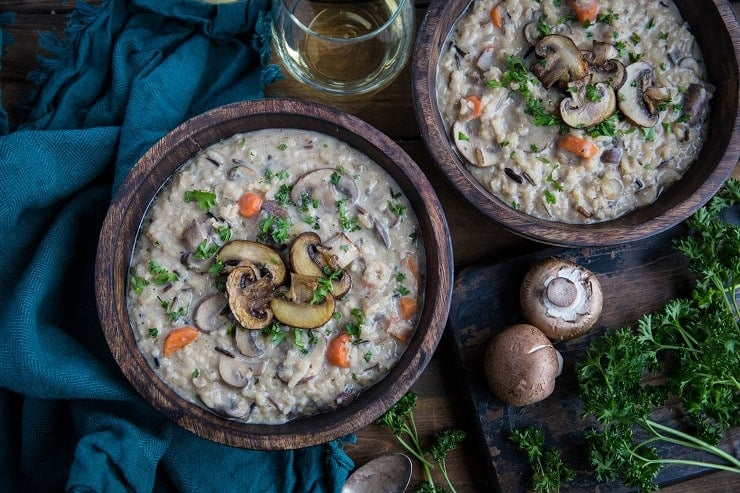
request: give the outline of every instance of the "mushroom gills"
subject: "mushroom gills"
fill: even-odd
[[[229,306],[236,320],[244,327],[248,329],[262,329],[271,323],[273,316],[270,306],[270,302],[275,292],[275,287],[270,277],[256,278],[254,266],[238,266],[227,276],[226,287]]]
[[[635,124],[647,128],[655,126],[659,118],[656,107],[659,102],[667,97],[667,92],[653,87],[653,77],[654,73],[652,65],[643,61],[639,61],[626,66],[626,81],[618,91],[618,105],[621,112]]]
[[[568,82],[584,78],[588,73],[588,64],[580,51],[571,38],[558,34],[550,34],[541,38],[535,46],[535,54],[543,59],[543,63],[535,63],[531,69],[541,82],[547,90],[557,83],[561,87],[566,87]]]

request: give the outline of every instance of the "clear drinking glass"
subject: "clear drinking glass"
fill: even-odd
[[[414,28],[414,0],[361,0],[353,1],[331,0],[316,1],[304,0],[272,0],[274,50],[283,67],[298,81],[335,96],[354,96],[371,93],[385,87],[393,81],[407,62],[412,48]]]

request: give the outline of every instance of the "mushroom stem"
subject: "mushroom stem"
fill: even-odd
[[[562,307],[567,307],[571,306],[577,301],[578,291],[576,284],[570,279],[562,277],[555,277],[547,286],[547,288],[544,293],[548,301],[557,306]]]

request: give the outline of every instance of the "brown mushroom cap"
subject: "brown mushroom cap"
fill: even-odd
[[[601,286],[596,276],[587,269],[563,258],[548,258],[534,265],[525,276],[520,289],[520,300],[524,317],[543,332],[552,340],[556,341],[574,338],[588,331],[596,322],[601,313],[603,302]]]
[[[484,359],[484,374],[490,390],[499,398],[510,405],[525,406],[545,399],[554,391],[556,377],[561,373],[562,359],[546,335],[536,327],[528,324],[518,324],[509,327],[495,335],[488,344]]]
[[[558,82],[563,88],[570,81],[581,79],[588,74],[588,64],[580,51],[571,38],[558,34],[551,34],[541,38],[535,46],[535,54],[544,59],[533,65],[531,70],[539,79],[545,88],[549,88]]]

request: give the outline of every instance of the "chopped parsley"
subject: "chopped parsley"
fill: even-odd
[[[361,309],[357,308],[354,308],[350,311],[353,318],[353,322],[349,322],[345,325],[345,329],[348,335],[352,337],[355,343],[359,342],[361,335],[361,328],[365,321],[365,316]]]
[[[187,314],[187,307],[182,307],[175,309],[175,306],[177,298],[173,298],[170,302],[158,297],[161,306],[165,311],[170,321],[173,322],[183,317]]]
[[[211,243],[205,238],[198,246],[195,255],[198,258],[203,260],[214,256],[219,249],[219,245],[215,243]]]
[[[185,202],[197,202],[200,209],[205,212],[209,211],[211,207],[215,206],[216,202],[216,194],[206,191],[196,190],[185,191],[183,198]]]
[[[586,97],[589,101],[596,102],[600,101],[601,98],[595,84],[591,83],[587,83],[585,89]]]
[[[286,180],[291,177],[290,176],[289,172],[286,170],[280,170],[275,176],[280,180]]]
[[[458,132],[458,140],[463,141],[469,141],[470,139],[468,135],[462,132]]]
[[[223,226],[219,226],[215,228],[219,237],[223,242],[226,242],[230,240],[232,236],[232,232],[231,228],[227,225]]]
[[[159,263],[152,259],[149,262],[149,269],[150,273],[154,276],[154,283],[160,285],[164,285],[178,280],[180,278],[176,273],[168,271],[166,268],[162,267]]]
[[[343,230],[352,232],[360,229],[357,217],[349,217],[347,213],[346,206],[346,199],[341,199],[336,202],[337,209],[339,214],[340,223]]]
[[[551,26],[547,22],[546,17],[543,15],[539,17],[537,24],[537,30],[539,34],[543,37],[551,34],[552,30]]]
[[[278,322],[274,322],[268,326],[261,329],[261,334],[269,339],[271,343],[276,345],[283,341],[287,335],[287,331],[283,330]]]
[[[615,20],[619,19],[619,14],[612,9],[608,9],[606,13],[599,13],[596,18],[596,21],[611,26]]]
[[[499,87],[509,87],[515,82],[517,86],[517,91],[521,94],[524,99],[525,107],[525,113],[533,117],[535,124],[539,126],[554,126],[559,125],[558,117],[546,110],[541,99],[533,95],[528,87],[530,83],[534,84],[537,83],[537,79],[530,79],[523,60],[518,56],[509,54],[505,56],[506,70],[502,76],[501,80],[492,80],[488,82],[488,86],[492,88]]]
[[[406,207],[403,205],[399,203],[393,203],[389,200],[387,203],[389,210],[399,217],[403,215],[405,213]]]
[[[545,190],[544,194],[545,196],[545,201],[550,204],[554,204],[556,203],[556,199],[553,193],[549,190]]]
[[[153,338],[157,338],[158,336],[158,329],[155,327],[151,327],[150,329],[149,327],[148,333],[149,337]]]
[[[277,244],[281,244],[287,241],[289,237],[289,230],[293,225],[291,218],[285,218],[271,214],[259,223],[259,232],[257,236],[260,241],[265,242],[270,238]]]
[[[282,184],[279,188],[274,197],[275,201],[280,205],[284,207],[291,204],[291,200],[290,196],[292,189],[292,185]]]
[[[135,294],[141,294],[143,290],[149,283],[146,279],[133,273],[132,273],[129,279],[129,282]]]
[[[586,132],[589,136],[593,137],[604,136],[610,136],[614,137],[619,135],[619,132],[617,128],[618,116],[616,111],[613,113],[603,121],[598,124],[587,129]]]
[[[287,149],[288,147],[288,145],[284,143],[282,143],[277,146],[277,149],[283,151]]]

